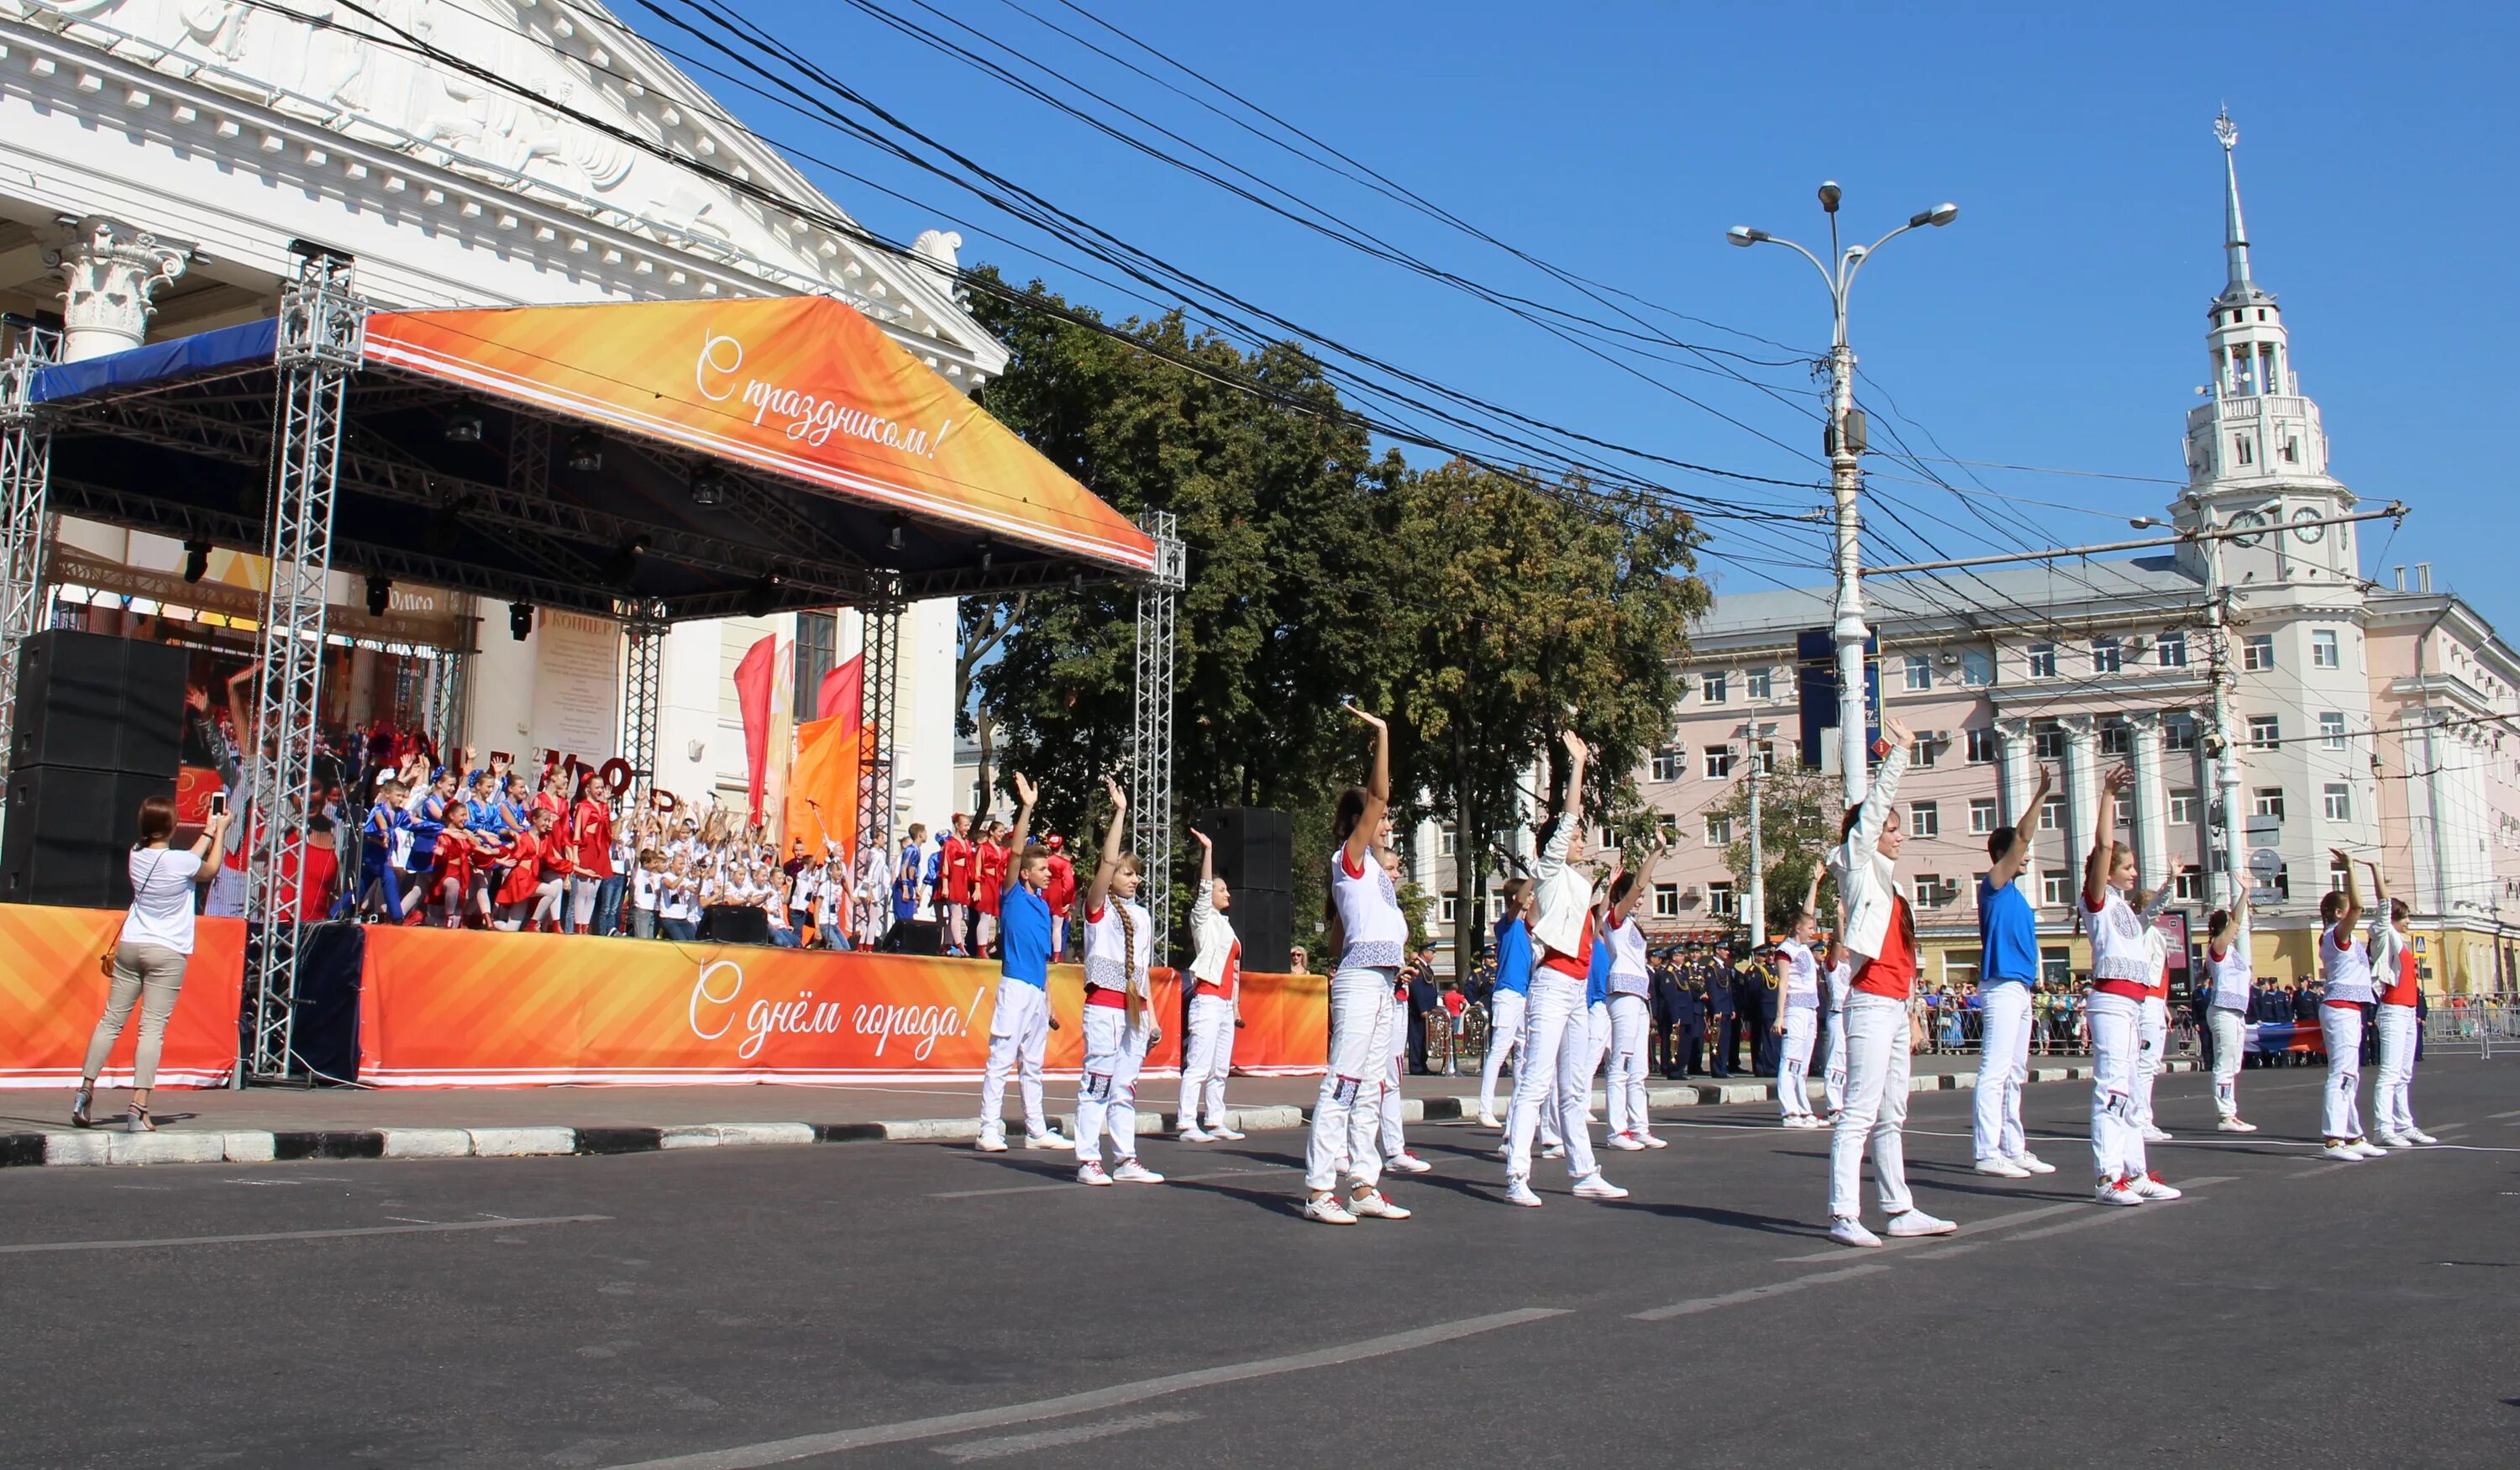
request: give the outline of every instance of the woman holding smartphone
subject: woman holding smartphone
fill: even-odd
[[[217,849],[231,817],[222,804],[213,811],[201,836],[185,851],[169,846],[178,822],[172,797],[151,795],[138,808],[138,837],[128,859],[133,899],[112,957],[112,981],[106,1009],[91,1037],[70,1119],[76,1128],[92,1127],[91,1109],[96,1082],[136,1002],[141,1007],[141,1032],[137,1047],[128,1126],[131,1133],[156,1131],[147,1109],[166,1025],[178,996],[195,937],[194,888],[207,884],[218,869],[205,860]]]

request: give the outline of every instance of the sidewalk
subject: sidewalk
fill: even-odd
[[[252,1162],[279,1160],[604,1154],[694,1147],[902,1140],[967,1140],[977,1135],[977,1081],[940,1081],[930,1086],[728,1086],[389,1090],[255,1088],[242,1091],[161,1091],[155,1096],[159,1132],[133,1136],[120,1128],[121,1092],[100,1093],[98,1129],[75,1131],[67,1123],[68,1090],[0,1092],[0,1166]],[[1317,1078],[1235,1078],[1230,1089],[1233,1126],[1248,1131],[1303,1128],[1319,1089]],[[1772,1080],[1737,1076],[1729,1081],[1652,1082],[1648,1101],[1656,1108],[1775,1102]],[[1476,1077],[1405,1077],[1404,1115],[1411,1122],[1453,1120],[1476,1114]],[[1913,1057],[1914,1091],[1972,1088],[1977,1057],[1948,1052]],[[1149,1078],[1140,1089],[1142,1131],[1171,1132],[1177,1081]],[[2089,1080],[2088,1057],[2032,1058],[2032,1083]],[[1053,1082],[1052,1098],[1072,1095],[1073,1083]],[[1053,1114],[1064,1130],[1072,1115]]]

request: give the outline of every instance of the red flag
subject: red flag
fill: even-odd
[[[738,695],[747,766],[747,788],[751,823],[762,821],[766,779],[767,748],[774,679],[775,638],[767,635],[751,646],[736,668],[733,678]]]
[[[855,655],[827,672],[819,688],[815,712],[818,719],[842,719],[841,730],[855,732],[861,724],[862,712],[863,655]]]

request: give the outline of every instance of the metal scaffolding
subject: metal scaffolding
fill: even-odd
[[[1135,846],[1148,877],[1148,905],[1151,920],[1150,952],[1156,964],[1169,963],[1173,851],[1172,774],[1176,620],[1179,596],[1186,583],[1186,548],[1177,533],[1177,517],[1170,512],[1148,512],[1139,521],[1155,543],[1155,566],[1139,591],[1136,630],[1136,707],[1129,753],[1131,800],[1136,812]]]
[[[903,604],[897,595],[888,595],[861,608],[863,660],[862,710],[865,733],[859,789],[858,827],[860,846],[872,837],[890,845],[890,826],[894,814],[894,745],[898,678],[899,641]]]
[[[13,728],[19,645],[41,627],[45,612],[45,534],[50,463],[50,436],[30,397],[35,372],[54,361],[60,349],[59,334],[23,326],[12,352],[0,365],[0,513],[6,517],[0,524],[0,742],[6,742]]]
[[[469,711],[470,651],[449,647],[440,650],[432,661],[432,671],[428,692],[429,704],[427,720],[428,731],[437,743],[441,764],[456,765],[464,743],[461,737]]]
[[[623,601],[615,605],[628,643],[627,663],[620,743],[621,755],[631,769],[625,809],[632,812],[647,812],[654,785],[656,735],[660,708],[662,656],[670,628],[661,605],[652,601]]]
[[[245,1071],[253,1080],[285,1080],[291,1072],[294,980],[300,926],[295,878],[301,868],[321,690],[333,528],[346,381],[361,362],[366,304],[351,291],[349,261],[326,254],[309,257],[282,301],[275,361],[278,369],[266,541],[270,571],[260,634],[260,668],[247,777],[248,854],[246,1002],[249,1041]]]

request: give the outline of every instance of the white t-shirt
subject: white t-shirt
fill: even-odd
[[[1784,1006],[1787,1010],[1817,1008],[1819,1002],[1818,964],[1811,947],[1789,937],[1778,942],[1776,950],[1783,962],[1781,973]]]
[[[662,873],[643,868],[632,869],[630,881],[633,909],[637,911],[654,912],[658,905],[658,895]]]
[[[189,850],[169,849],[140,849],[130,852],[127,863],[135,896],[118,937],[123,944],[159,946],[187,956],[193,952],[195,940],[194,886],[202,862]]]

